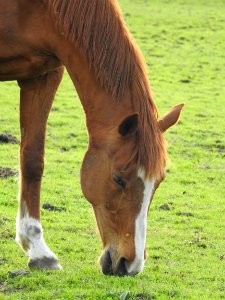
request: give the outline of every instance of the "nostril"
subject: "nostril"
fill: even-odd
[[[110,254],[109,250],[108,252],[107,250],[103,256],[102,255],[101,261],[102,267],[102,271],[104,275],[111,275],[112,273],[112,262]]]
[[[124,276],[128,274],[126,266],[126,260],[123,256],[122,258],[120,258],[115,274],[115,275],[120,276]]]

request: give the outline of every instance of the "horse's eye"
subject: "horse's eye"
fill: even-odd
[[[113,175],[113,179],[116,184],[117,184],[123,191],[125,188],[126,183],[125,182],[121,177],[114,174]]]

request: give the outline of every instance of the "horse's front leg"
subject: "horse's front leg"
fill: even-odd
[[[19,197],[19,206],[16,225],[17,232],[16,239],[23,249],[29,256],[29,267],[57,269],[61,269],[56,256],[49,248],[46,244],[43,236],[43,232],[40,220],[40,194],[41,182],[44,166],[44,151],[46,126],[47,120],[54,96],[63,74],[63,68],[60,68],[41,77],[30,80],[20,81],[18,83],[21,89],[20,102],[20,116],[21,136],[20,159],[21,183]]]

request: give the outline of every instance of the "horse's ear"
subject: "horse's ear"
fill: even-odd
[[[126,136],[132,134],[136,132],[138,128],[138,114],[135,113],[135,114],[130,115],[123,120],[119,126],[118,131],[119,132],[121,136]]]
[[[160,128],[161,131],[164,132],[169,128],[175,124],[179,121],[179,116],[180,118],[181,111],[184,106],[184,104],[182,103],[172,108],[171,110],[158,120],[158,124]]]

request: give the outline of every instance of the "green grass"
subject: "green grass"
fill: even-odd
[[[165,0],[121,0],[120,2],[126,22],[143,52],[149,67],[149,74],[153,92],[160,114],[164,113],[172,106],[180,102],[186,103],[181,122],[166,134],[171,162],[168,167],[168,176],[155,195],[149,218],[147,249],[149,255],[143,272],[135,277],[116,278],[102,276],[97,260],[101,250],[101,242],[98,234],[92,209],[81,193],[79,182],[79,169],[87,144],[87,135],[83,111],[68,75],[66,75],[55,100],[48,124],[46,152],[46,162],[42,192],[42,203],[47,202],[65,209],[60,212],[50,212],[42,210],[42,222],[47,243],[58,256],[64,272],[35,271],[28,275],[10,278],[9,271],[26,269],[27,259],[14,241],[17,206],[18,178],[0,179],[0,299],[177,299],[225,299],[225,157],[225,84],[225,38],[225,1]],[[0,83],[0,133],[9,132],[19,139],[19,91],[15,82]],[[18,145],[0,144],[0,167],[8,167],[18,169]],[[170,210],[159,209],[162,204],[168,204]]]

